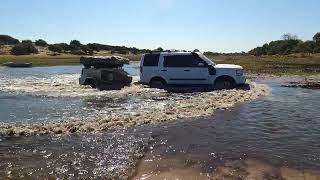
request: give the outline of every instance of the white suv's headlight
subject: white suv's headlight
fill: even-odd
[[[244,73],[242,69],[238,69],[240,70],[236,70],[236,75],[239,76],[243,76]]]

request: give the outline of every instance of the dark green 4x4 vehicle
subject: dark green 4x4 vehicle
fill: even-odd
[[[128,64],[130,60],[117,56],[110,56],[104,57],[98,56],[84,56],[80,58],[80,63],[86,66],[82,69],[81,76],[79,79],[79,85],[89,85],[93,88],[96,88],[100,90],[117,90],[130,85],[132,81],[132,77],[122,68],[124,64]]]

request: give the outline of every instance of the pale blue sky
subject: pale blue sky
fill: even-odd
[[[283,33],[296,33],[302,40],[311,39],[316,32],[320,32],[320,0],[314,0],[125,0],[1,0],[0,9],[0,34],[8,34],[20,39],[29,39],[33,40],[41,38],[51,43],[62,42],[68,42],[72,39],[77,39],[84,43],[95,42],[116,45],[134,46],[140,48],[156,48],[160,46],[167,49],[181,49],[192,50],[197,48],[203,51],[228,52],[247,51],[266,42],[280,38]]]

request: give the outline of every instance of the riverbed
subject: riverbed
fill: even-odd
[[[270,177],[274,179],[284,177],[314,177],[319,178],[320,160],[320,116],[318,110],[320,106],[320,92],[316,90],[280,87],[284,83],[282,78],[276,78],[271,80],[256,80],[257,87],[268,88],[271,92],[265,92],[260,96],[247,99],[235,103],[231,102],[222,108],[216,108],[206,112],[202,111],[195,111],[199,116],[189,118],[187,113],[181,113],[182,117],[174,118],[170,121],[158,121],[154,123],[145,122],[127,125],[119,124],[110,128],[94,130],[94,123],[89,126],[89,132],[81,131],[75,133],[33,134],[24,133],[0,137],[0,178],[68,178],[75,179],[80,178],[153,179],[174,178],[190,179],[227,178],[232,179],[254,177]],[[224,92],[211,94],[168,94],[162,91],[139,87],[133,86],[120,92],[103,92],[95,91],[89,88],[80,88],[73,80],[79,76],[82,66],[57,66],[55,67],[40,67],[29,69],[0,69],[1,86],[0,99],[0,119],[2,126],[23,127],[34,123],[42,125],[50,123],[63,123],[64,118],[71,122],[85,121],[103,118],[114,112],[125,112],[132,117],[139,109],[140,113],[176,107],[172,102],[182,102],[187,103],[202,100],[211,97],[239,97],[243,95],[237,91]],[[136,79],[139,72],[138,64],[124,67]],[[170,113],[166,113],[167,119],[171,118]],[[164,115],[153,112],[153,116]],[[127,96],[131,93],[141,96]],[[201,102],[196,104],[198,108]]]

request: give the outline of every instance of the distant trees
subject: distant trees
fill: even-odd
[[[313,41],[303,41],[298,39],[298,36],[288,33],[281,36],[282,40],[271,41],[270,43],[267,43],[260,47],[255,48],[249,51],[249,54],[257,56],[266,55],[287,55],[293,53],[320,53],[320,33],[315,34],[313,38]]]
[[[21,43],[34,43],[30,40],[22,40]]]
[[[284,40],[297,40],[298,38],[298,36],[294,34],[289,33],[285,33],[287,34],[282,35],[281,39]]]
[[[320,32],[316,33],[313,37],[313,39],[316,43],[320,43]]]
[[[0,35],[0,46],[1,44],[4,45],[13,45],[21,43],[19,41],[19,40],[7,35]]]
[[[155,49],[155,51],[162,52],[165,50],[161,47],[157,47],[159,48]]]
[[[51,44],[53,45],[49,45],[48,48],[49,51],[61,53],[63,50],[62,46],[58,44]]]
[[[18,44],[14,46],[11,50],[11,54],[16,55],[22,55],[37,54],[38,52],[37,47],[36,49],[32,43],[20,43],[22,44]]]
[[[46,41],[42,39],[37,40],[35,41],[35,45],[38,46],[44,47],[48,45]]]
[[[72,40],[69,45],[70,45],[70,49],[73,50],[80,50],[80,48],[82,44],[81,45],[80,41],[76,40]]]
[[[193,52],[200,52],[200,50],[198,49],[194,49]]]

